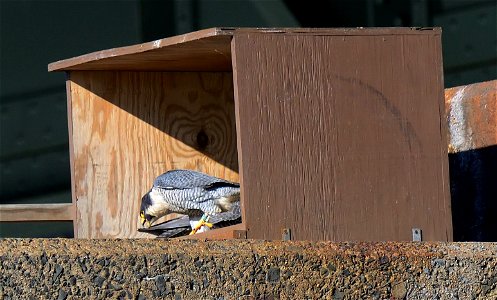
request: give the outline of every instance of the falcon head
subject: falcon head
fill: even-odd
[[[140,211],[140,223],[144,226],[149,227],[157,220],[161,217],[169,213],[170,212],[166,203],[162,200],[160,196],[155,193],[152,189],[142,197]]]

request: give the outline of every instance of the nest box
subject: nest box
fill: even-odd
[[[87,238],[115,238],[144,237],[137,231],[140,199],[150,188],[155,177],[171,168],[193,169],[241,183],[242,224],[205,233],[202,237],[351,241],[412,240],[414,229],[421,230],[423,240],[451,241],[452,235],[445,120],[441,44],[441,30],[436,28],[271,29],[213,28],[132,46],[100,51],[49,64],[49,71],[67,71],[68,110],[73,200],[76,206],[75,236]]]

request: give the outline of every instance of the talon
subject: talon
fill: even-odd
[[[192,230],[189,235],[197,234],[196,233],[197,231],[204,226],[211,228],[213,227],[213,224],[207,222],[209,218],[209,216],[204,214],[200,220],[197,224]]]
[[[205,222],[203,225],[208,227],[211,228],[212,228],[214,224]]]

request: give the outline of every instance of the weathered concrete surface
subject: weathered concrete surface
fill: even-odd
[[[179,299],[258,299],[262,298],[307,299],[497,299],[497,243],[384,243],[272,242],[243,240],[219,241],[168,240],[90,240],[41,239],[0,239],[1,275],[0,299],[151,299],[156,298]]]

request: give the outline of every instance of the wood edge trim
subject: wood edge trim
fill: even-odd
[[[240,34],[275,34],[298,35],[321,36],[369,36],[400,35],[438,35],[442,33],[442,27],[346,27],[342,28],[235,28],[233,35]]]
[[[77,222],[78,218],[77,205],[76,191],[75,180],[75,172],[74,151],[73,130],[72,107],[72,90],[71,86],[72,82],[70,76],[70,72],[66,72],[66,86],[67,108],[68,131],[69,149],[70,175],[71,183],[71,195],[72,203],[74,207],[73,214],[73,234],[74,238],[78,237],[78,226]]]
[[[244,181],[243,153],[241,137],[240,108],[240,96],[238,84],[238,70],[236,60],[237,56],[236,49],[236,37],[234,36],[231,41],[231,49],[232,69],[233,87],[234,97],[235,119],[236,140],[238,160],[238,168],[240,188],[240,202],[242,221],[244,225],[244,230],[246,230],[248,224],[246,216],[247,206],[246,197],[244,187],[245,186]]]
[[[73,217],[75,206],[71,203],[59,203],[55,204],[4,204],[0,205],[0,222],[20,222],[43,221],[74,221]]]
[[[439,106],[439,126],[441,143],[440,146],[440,167],[442,171],[442,196],[444,200],[444,207],[446,235],[446,242],[453,242],[453,223],[452,216],[450,186],[449,156],[449,130],[447,120],[445,100],[443,53],[442,41],[441,36],[434,38],[433,46],[438,54],[438,58],[436,62],[436,66],[440,72],[438,86]]]

